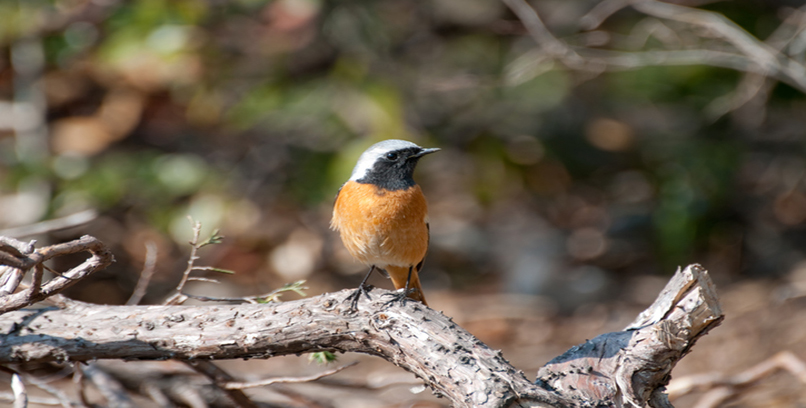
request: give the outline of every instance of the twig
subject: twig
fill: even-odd
[[[535,9],[530,6],[525,0],[502,0],[518,17],[534,40],[549,54],[560,59],[570,67],[574,69],[581,69],[584,62],[567,44],[553,36],[542,21]]]
[[[0,266],[0,296],[5,296],[15,292],[24,277],[25,271],[21,269],[8,266]]]
[[[719,35],[748,57],[751,62],[759,66],[763,73],[779,73],[795,84],[798,89],[806,92],[806,67],[793,61],[773,48],[757,39],[730,20],[721,14],[709,11],[650,0],[643,0],[632,4],[632,7],[641,12],[646,14],[691,24],[711,30]]]
[[[97,218],[98,214],[96,210],[90,209],[59,218],[39,222],[34,224],[0,230],[0,235],[15,237],[22,237],[43,234],[49,232],[75,227],[89,222]]]
[[[302,291],[309,288],[302,286],[305,282],[304,279],[290,284],[287,284],[282,287],[262,295],[238,297],[214,297],[190,294],[184,293],[184,296],[198,300],[205,301],[238,302],[245,302],[255,304],[280,301],[279,300],[280,295],[284,292],[292,291],[302,296],[306,296]]]
[[[257,405],[245,394],[240,389],[230,388],[226,387],[234,378],[228,373],[213,363],[208,361],[197,361],[185,361],[185,363],[196,371],[204,375],[210,379],[214,385],[224,392],[239,406],[243,408],[257,408]]]
[[[41,287],[44,270],[42,264],[38,264],[34,266],[34,272],[32,276],[32,281],[28,291],[27,292],[28,301],[32,304],[36,302],[36,297],[39,293]]]
[[[24,276],[27,269],[22,268],[17,259],[19,257],[25,257],[34,253],[36,240],[26,243],[10,237],[0,235],[0,262],[8,265],[0,267],[0,296],[5,296],[14,293],[19,286]]]
[[[28,397],[27,393],[26,388],[19,374],[15,373],[12,376],[11,385],[12,391],[14,395],[14,401],[13,408],[26,408],[28,403]]]
[[[163,304],[166,305],[176,305],[184,303],[189,297],[183,293],[184,287],[188,281],[191,273],[195,270],[210,270],[228,273],[233,272],[210,267],[198,267],[194,265],[195,261],[199,259],[197,253],[199,249],[207,245],[220,243],[223,237],[219,236],[217,230],[212,233],[210,237],[203,242],[199,243],[199,238],[202,225],[200,221],[195,221],[188,215],[193,231],[193,238],[189,243],[191,246],[191,251],[188,260],[186,269],[184,271],[181,279],[174,291],[174,294],[167,299]]]
[[[14,267],[24,271],[36,267],[34,274],[34,283],[25,290],[12,294],[0,295],[0,313],[16,310],[47,298],[58,293],[98,270],[103,269],[114,261],[114,257],[104,243],[91,236],[84,236],[79,239],[69,242],[38,249],[28,256],[11,260],[3,258],[0,262]],[[40,268],[43,262],[55,257],[84,251],[89,252],[92,256],[79,265],[57,276],[42,284],[37,284],[42,272]],[[0,254],[9,255],[1,251]]]
[[[135,408],[136,406],[133,402],[123,386],[109,374],[94,364],[89,364],[81,368],[86,377],[91,381],[104,397],[107,401],[109,406],[120,408]]]
[[[84,381],[84,373],[81,368],[80,363],[74,362],[73,365],[73,382],[78,389],[78,393],[80,400],[81,404],[86,407],[91,407],[94,405],[89,402],[87,395],[86,383]]]
[[[0,234],[0,249],[7,252],[11,252],[15,256],[25,256],[34,253],[36,240],[31,241],[26,243],[10,237],[6,234]],[[8,251],[9,247],[17,252]]]
[[[281,377],[249,382],[228,382],[222,385],[225,389],[234,390],[239,390],[264,386],[280,383],[300,383],[313,381],[332,375],[350,367],[355,366],[359,362],[354,362],[310,376],[294,377]]]
[[[128,305],[138,305],[144,296],[145,296],[148,285],[155,272],[158,250],[156,243],[150,240],[145,243],[146,251],[144,265],[134,290],[132,294],[125,304]]]
[[[607,19],[618,11],[626,7],[639,0],[605,0],[595,5],[587,14],[585,14],[580,20],[580,25],[583,30],[592,30],[597,28]]]
[[[46,382],[32,375],[27,375],[25,380],[30,383],[54,396],[58,401],[58,403],[53,405],[61,405],[65,408],[71,408],[75,406],[85,406],[78,402],[74,402],[70,400],[66,393],[59,389],[52,386]]]
[[[738,109],[759,98],[768,99],[775,82],[762,75],[754,73],[745,73],[736,90],[727,95],[716,99],[706,107],[707,115],[714,121],[727,113]],[[794,9],[764,42],[777,52],[783,51],[806,27],[806,5],[798,9]],[[758,109],[752,109],[753,114],[750,120],[754,119],[755,124],[761,123],[766,115],[765,103],[758,103]],[[743,115],[743,121],[747,123],[747,118]]]
[[[169,398],[160,388],[154,381],[146,381],[141,385],[142,392],[146,395],[160,407],[166,408],[173,406]]]
[[[284,386],[278,385],[272,388],[272,391],[282,395],[299,405],[309,408],[334,408],[331,404],[316,400],[308,396]]]
[[[583,57],[589,60],[604,63],[609,70],[633,69],[648,66],[675,65],[707,65],[732,69],[738,71],[755,73],[772,77],[806,93],[806,75],[798,75],[797,79],[782,70],[769,71],[747,56],[729,52],[701,49],[661,51],[627,52],[604,50],[585,49],[579,51]],[[806,67],[801,67],[802,70],[806,73]],[[799,69],[793,67],[793,71]]]
[[[198,258],[196,254],[198,250],[198,246],[197,244],[200,233],[201,223],[197,221],[195,222],[191,219],[193,234],[193,238],[190,242],[191,247],[191,251],[187,262],[188,266],[184,271],[181,279],[174,291],[174,294],[163,302],[164,305],[173,305],[182,304],[188,297],[183,294],[182,292],[191,272],[193,271],[194,263]]]
[[[54,398],[49,398],[29,397],[27,401],[34,404],[45,405],[59,405],[61,404],[59,400]],[[10,403],[15,401],[15,397],[13,393],[0,392],[0,402],[8,402]]]
[[[705,48],[690,48],[628,52],[584,47],[572,48],[565,42],[553,36],[542,22],[534,9],[525,0],[503,0],[519,18],[542,52],[530,57],[536,60],[534,66],[553,60],[560,61],[569,68],[591,74],[596,74],[605,70],[634,69],[646,66],[669,65],[707,65],[726,68],[770,78],[783,82],[806,93],[806,65],[781,51],[806,28],[806,18],[803,9],[796,11],[783,22],[766,43],[754,37],[722,14],[705,10],[653,0],[606,0],[600,3],[582,18],[582,26],[587,29],[593,29],[618,10],[628,6],[649,16],[683,23],[712,33],[731,46],[734,51],[724,49],[718,45]],[[714,116],[741,105],[742,98],[747,100],[765,91],[764,87],[756,86],[736,94],[739,98],[726,105],[722,100],[710,107]],[[537,69],[533,76],[541,74],[549,69]],[[711,40],[707,35],[697,34],[697,38]],[[512,64],[525,65],[519,57]],[[800,54],[805,50],[794,50],[793,54]]]
[[[797,9],[793,9],[789,15],[784,20],[767,38],[764,42],[774,49],[780,51],[784,50],[794,40],[806,29],[806,4]]]
[[[219,284],[221,282],[215,279],[203,277],[191,277],[187,280],[190,281],[195,281],[202,282]]]
[[[176,384],[171,391],[171,396],[181,403],[191,408],[208,408],[209,406],[205,398],[197,387],[193,385],[182,382],[183,383]]]
[[[670,399],[674,399],[695,391],[709,390],[708,396],[703,396],[698,406],[716,406],[726,399],[736,395],[740,389],[749,385],[780,370],[788,371],[806,386],[806,364],[791,352],[787,351],[782,351],[770,358],[738,374],[732,376],[718,373],[699,374],[673,379],[667,387]]]

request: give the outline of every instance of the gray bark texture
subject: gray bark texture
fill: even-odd
[[[48,308],[7,312],[0,320],[0,364],[59,361],[84,361],[100,359],[147,360],[176,359],[191,361],[242,358],[260,358],[325,350],[364,353],[381,357],[417,375],[438,395],[448,398],[455,407],[573,407],[670,406],[662,391],[676,362],[686,354],[697,339],[719,323],[723,317],[706,271],[694,264],[676,274],[652,306],[643,313],[624,331],[605,334],[573,348],[541,369],[534,384],[505,359],[441,313],[413,301],[388,303],[387,291],[373,289],[371,299],[361,298],[357,312],[350,311],[347,290],[289,302],[265,304],[182,306],[105,306],[71,302],[66,309]]]

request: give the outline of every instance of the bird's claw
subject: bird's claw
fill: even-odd
[[[411,300],[408,295],[413,292],[414,288],[411,288],[407,290],[405,289],[400,289],[395,291],[391,293],[386,293],[381,296],[387,296],[393,298],[388,301],[384,303],[384,306],[390,306],[398,302],[401,306],[405,304],[406,301]]]
[[[345,299],[350,300],[351,307],[350,305],[350,310],[354,312],[357,311],[357,305],[360,298],[362,294],[371,300],[368,289],[371,286],[362,284]]]

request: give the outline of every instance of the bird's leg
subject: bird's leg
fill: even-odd
[[[408,296],[411,291],[410,285],[412,276],[413,266],[410,266],[409,269],[405,286],[402,292],[398,291],[395,293],[385,294],[394,298],[389,301],[384,304],[387,305],[397,302],[404,303],[408,298]]]
[[[351,300],[351,308],[352,312],[357,310],[357,304],[361,294],[363,294],[369,299],[370,297],[368,292],[366,283],[376,267],[372,265],[369,271],[364,278],[357,289],[351,294],[346,298]]]

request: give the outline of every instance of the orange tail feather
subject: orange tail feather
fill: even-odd
[[[386,270],[396,289],[402,289],[405,287],[409,269],[407,268],[392,266],[388,266]],[[412,270],[410,285],[410,289],[412,289],[408,295],[409,298],[419,301],[427,306],[427,305],[419,278],[417,270]]]

